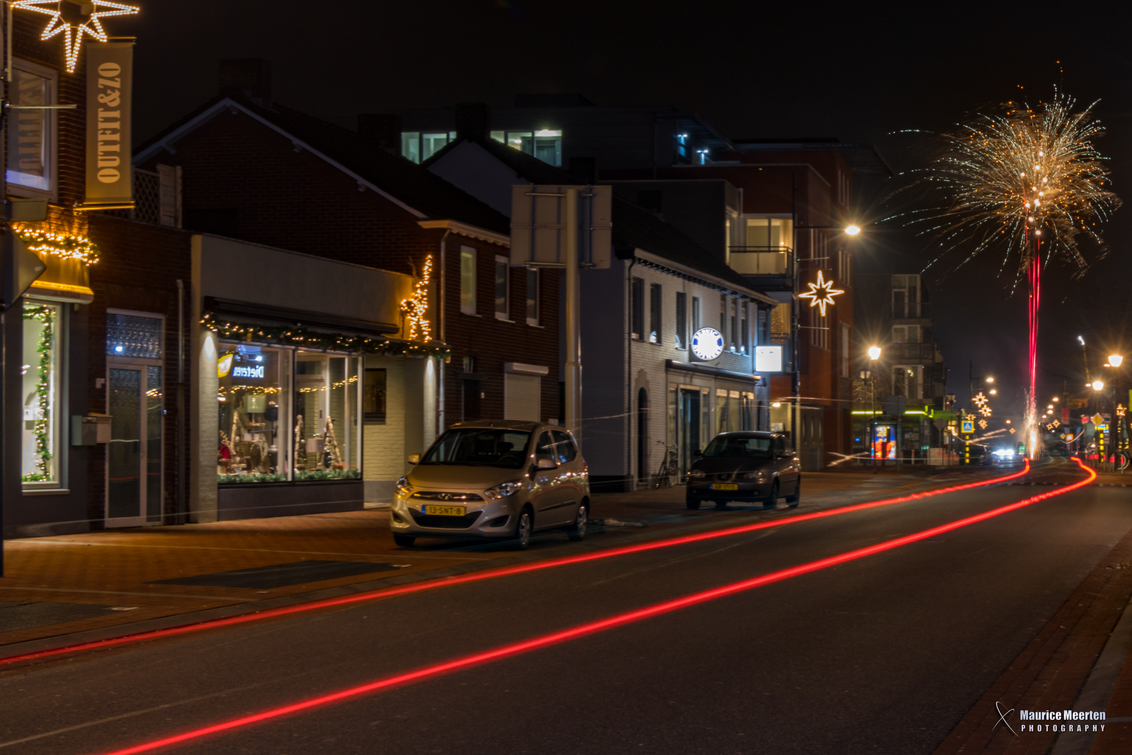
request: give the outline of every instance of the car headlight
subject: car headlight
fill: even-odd
[[[485,491],[485,495],[492,500],[499,500],[513,495],[521,490],[523,483],[522,479],[506,482]]]
[[[406,477],[401,477],[396,484],[396,490],[399,495],[406,498],[410,496],[413,491],[413,487],[409,483]]]
[[[703,478],[705,473],[699,469],[692,469],[689,473],[689,478]]]
[[[761,481],[765,479],[766,475],[765,471],[749,471],[744,475],[746,479],[751,480]]]

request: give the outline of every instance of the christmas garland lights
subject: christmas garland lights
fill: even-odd
[[[201,324],[225,340],[255,341],[335,351],[355,352],[384,355],[430,357],[448,357],[451,349],[445,344],[435,341],[416,343],[358,336],[350,336],[311,330],[300,325],[285,326],[254,325],[221,319],[211,313],[207,313],[202,317]]]
[[[55,313],[50,306],[24,306],[23,319],[38,319],[43,325],[36,348],[38,356],[38,380],[36,386],[36,393],[38,406],[33,428],[35,465],[35,472],[21,477],[23,482],[34,482],[49,481],[53,479],[50,467],[50,463],[53,457],[50,444],[50,432],[51,416],[49,400],[50,388],[51,355],[53,350]]]
[[[17,228],[13,230],[17,237],[33,252],[58,257],[64,259],[76,259],[88,266],[97,264],[100,258],[100,252],[98,246],[86,237],[64,234],[58,234],[45,231]]]
[[[419,328],[422,340],[430,341],[430,324],[427,319],[428,299],[428,288],[431,278],[432,258],[430,254],[426,259],[422,278],[415,284],[413,296],[409,299],[402,300],[400,310],[406,314],[409,328],[407,337],[410,341],[416,339]]]

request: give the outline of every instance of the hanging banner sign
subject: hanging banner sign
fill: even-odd
[[[87,86],[86,163],[85,201],[79,210],[133,208],[131,153],[132,67],[133,41],[128,42],[88,43],[86,47]]]

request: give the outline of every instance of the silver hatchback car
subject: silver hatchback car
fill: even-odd
[[[411,471],[399,480],[391,510],[391,527],[396,545],[411,546],[417,537],[472,537],[513,539],[519,548],[526,548],[534,531],[563,528],[575,541],[585,537],[590,506],[588,468],[572,436],[561,427],[534,422],[496,420],[459,423],[446,430],[422,456],[410,455]]]

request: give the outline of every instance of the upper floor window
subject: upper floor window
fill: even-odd
[[[497,319],[509,319],[509,261],[507,257],[495,256],[495,263],[494,289],[495,315]]]
[[[741,351],[745,354],[750,353],[749,344],[749,306],[747,302],[742,302],[742,309],[740,329],[741,347]]]
[[[793,221],[789,218],[751,217],[746,217],[746,231],[745,246],[763,248],[783,248],[788,249],[793,247]]]
[[[491,131],[491,138],[507,144],[512,147],[552,165],[561,166],[562,162],[562,130],[537,130],[535,131]]]
[[[659,344],[662,340],[662,287],[658,284],[650,284],[650,321],[649,342]]]
[[[416,163],[420,163],[428,159],[456,138],[456,132],[401,132],[401,155]]]
[[[526,319],[528,325],[537,326],[539,323],[539,272],[537,268],[529,268],[526,272]]]
[[[692,330],[693,334],[702,328],[702,314],[701,297],[692,297]]]
[[[471,314],[476,314],[476,249],[468,247],[461,247],[460,258],[460,309],[462,313]]]
[[[41,197],[54,195],[56,186],[57,154],[57,122],[55,111],[35,108],[56,104],[57,86],[57,73],[48,68],[13,59],[12,78],[9,88],[12,110],[10,115],[7,140],[8,160],[6,174],[9,190],[12,194]]]
[[[644,279],[632,277],[631,296],[631,330],[632,338],[636,340],[643,340],[644,334]]]
[[[676,292],[676,327],[674,340],[677,348],[681,349],[686,348],[687,332],[687,295],[683,292]]]

